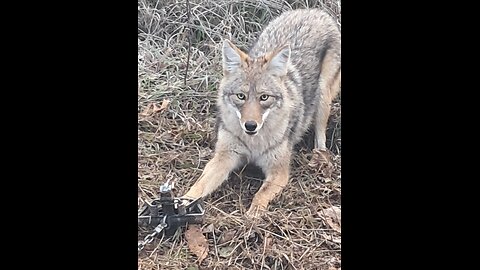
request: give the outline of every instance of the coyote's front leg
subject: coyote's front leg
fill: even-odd
[[[214,156],[207,164],[202,174],[198,180],[183,197],[186,199],[192,199],[194,200],[208,195],[216,189],[228,178],[229,174],[241,164],[242,160],[242,155],[239,153],[238,148],[234,147],[233,143],[226,138],[225,135],[220,132]],[[233,151],[232,149],[236,149],[238,151]],[[230,144],[226,143],[230,141]]]
[[[283,149],[279,151],[271,156],[265,158],[266,163],[261,165],[264,169],[266,178],[262,186],[255,195],[253,199],[250,207],[246,214],[247,217],[254,218],[262,215],[262,212],[266,210],[270,201],[276,197],[285,187],[288,184],[289,178],[291,151]]]
[[[228,177],[230,172],[235,169],[238,165],[240,161],[240,157],[236,154],[232,152],[228,151],[217,151],[214,156],[213,159],[208,162],[201,176],[197,181],[183,197],[187,199],[196,199],[207,196],[221,185]]]

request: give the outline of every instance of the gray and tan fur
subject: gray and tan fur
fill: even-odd
[[[200,178],[183,197],[193,199],[206,196],[220,186],[228,177],[230,172],[247,163],[253,163],[262,169],[266,177],[265,181],[254,197],[247,215],[257,216],[260,210],[265,210],[270,202],[288,183],[290,164],[293,147],[300,141],[307,130],[313,125],[315,134],[315,147],[324,152],[326,151],[326,129],[329,116],[331,103],[340,90],[341,70],[340,32],[334,20],[326,13],[318,9],[287,11],[268,24],[247,55],[228,40],[223,42],[223,78],[220,83],[217,104],[219,110],[218,131],[214,157],[207,164]]]

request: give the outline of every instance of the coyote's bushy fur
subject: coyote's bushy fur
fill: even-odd
[[[266,180],[254,197],[247,215],[254,216],[267,208],[268,204],[288,183],[291,157],[294,146],[300,141],[307,130],[312,126],[315,133],[315,147],[321,151],[326,152],[326,129],[329,116],[331,103],[340,90],[341,72],[341,34],[335,21],[326,13],[318,9],[300,9],[286,12],[270,22],[248,53],[238,49],[229,39],[223,42],[223,78],[219,86],[217,105],[219,111],[217,140],[213,159],[208,162],[200,178],[183,197],[193,199],[208,195],[218,187],[227,179],[231,171],[247,163],[255,164],[263,170]]]

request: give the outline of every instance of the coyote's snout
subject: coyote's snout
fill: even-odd
[[[207,164],[200,178],[183,197],[194,199],[208,195],[222,184],[231,172],[246,162],[255,164],[262,169],[266,177],[262,187],[256,194],[248,211],[247,215],[256,215],[258,210],[265,210],[269,203],[288,183],[291,157],[294,147],[311,126],[315,134],[315,148],[326,152],[326,129],[329,116],[331,103],[340,90],[341,72],[340,55],[340,32],[335,21],[326,13],[318,9],[288,11],[274,19],[263,31],[250,51],[246,53],[227,40],[223,42],[222,53],[223,77],[219,85],[217,105],[219,111],[217,140],[214,157]]]
[[[237,115],[240,121],[240,125],[245,132],[250,135],[255,135],[259,132],[267,118],[270,112],[270,108],[265,108],[265,103],[270,97],[267,95],[261,95],[259,98],[255,97],[246,97],[245,94],[237,94],[236,98],[242,101],[243,103],[237,111]]]

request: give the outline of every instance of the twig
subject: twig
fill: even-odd
[[[187,61],[185,70],[184,83],[185,87],[187,84],[187,77],[189,66],[191,50],[191,35],[190,26],[191,22],[190,18],[191,18],[190,4],[189,0],[186,0],[187,12],[187,28],[188,34],[187,32],[188,40]]]

